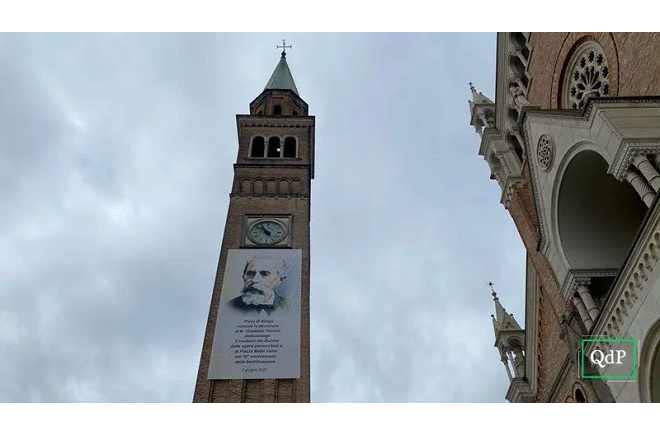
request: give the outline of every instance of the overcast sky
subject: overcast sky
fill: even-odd
[[[281,38],[293,45],[287,58],[299,91],[316,120],[316,172],[312,187],[311,264],[312,402],[502,402],[509,384],[495,347],[490,315],[494,309],[487,282],[492,280],[505,307],[523,324],[525,259],[522,244],[483,158],[478,155],[480,138],[469,124],[469,81],[494,100],[496,34],[289,34],[0,34],[0,402],[191,402],[225,221],[237,149],[236,114],[247,114],[250,103],[263,89],[279,59]]]

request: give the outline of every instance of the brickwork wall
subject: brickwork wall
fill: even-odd
[[[528,96],[529,101],[544,108],[558,108],[560,86],[564,67],[576,45],[586,40],[596,41],[603,47],[610,69],[610,83],[611,95],[622,96],[637,96],[660,95],[660,58],[656,55],[660,53],[660,33],[579,33],[531,33],[529,42],[532,47],[529,70],[532,76]]]

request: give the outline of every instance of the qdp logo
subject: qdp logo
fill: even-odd
[[[590,379],[636,379],[637,358],[635,339],[582,339],[580,361],[581,359],[581,378]],[[606,342],[608,346],[616,348],[609,349],[601,347],[597,348],[599,342]]]

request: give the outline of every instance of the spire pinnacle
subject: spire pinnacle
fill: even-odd
[[[496,333],[498,330],[511,329],[520,329],[519,325],[515,319],[512,313],[508,313],[501,303],[494,289],[494,283],[490,282],[489,281],[488,285],[491,289],[491,294],[495,303],[495,315],[490,315],[493,319],[496,330]]]
[[[493,101],[491,100],[480,92],[477,91],[472,82],[469,82],[470,90],[472,94],[473,99],[472,102],[476,104],[493,104]]]
[[[276,47],[283,48],[282,55],[277,65],[264,89],[265,90],[290,90],[294,92],[298,95],[298,91],[295,84],[293,77],[287,63],[285,49],[293,46],[285,44],[286,40],[282,39],[283,45]]]

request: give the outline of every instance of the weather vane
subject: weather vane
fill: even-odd
[[[282,54],[282,56],[286,56],[286,48],[292,48],[292,45],[286,45],[286,41],[287,40],[283,39],[282,40],[283,45],[281,46],[277,45],[276,48],[281,48],[283,49]]]
[[[496,294],[494,290],[494,283],[491,281],[487,283],[490,287],[492,292],[492,295],[495,297]]]

